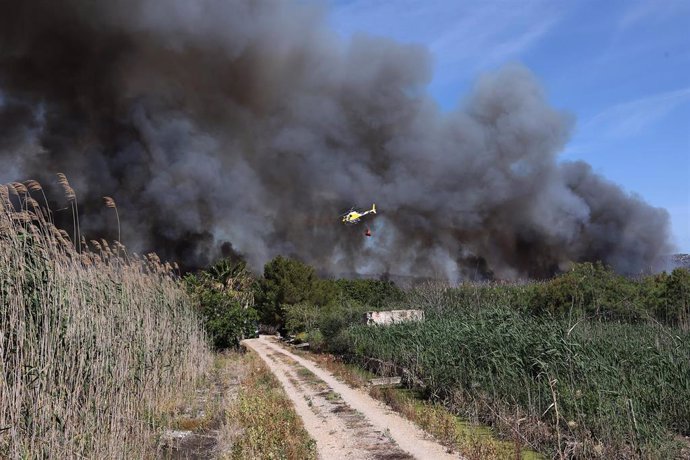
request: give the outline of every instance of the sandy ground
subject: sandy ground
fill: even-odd
[[[316,441],[319,455],[322,459],[430,459],[437,460],[462,458],[457,454],[449,453],[448,449],[436,442],[426,433],[362,391],[350,387],[338,380],[329,372],[317,366],[314,362],[293,354],[282,348],[271,336],[262,336],[258,339],[245,340],[244,344],[258,353],[281,383],[302,419],[307,430]]]

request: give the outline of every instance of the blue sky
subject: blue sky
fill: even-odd
[[[532,70],[541,81],[553,105],[574,115],[576,124],[571,140],[560,157],[565,160],[582,159],[591,164],[595,170],[653,205],[666,208],[671,215],[674,240],[680,252],[690,252],[690,0],[474,0],[330,0],[329,22],[345,38],[357,33],[389,37],[408,43],[425,44],[434,57],[435,69],[429,91],[443,108],[451,110],[467,95],[478,75],[511,62],[520,62]]]

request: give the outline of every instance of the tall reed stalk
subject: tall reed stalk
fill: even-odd
[[[113,198],[111,197],[105,196],[107,197],[103,197],[105,205],[109,208],[114,209],[115,214],[117,222],[118,230],[118,237],[117,241],[121,241],[120,221],[119,217],[119,213],[115,202]]]
[[[128,254],[118,241],[112,248],[105,241],[92,243],[78,251],[64,231],[59,230],[45,217],[51,213],[31,202],[28,193],[14,193],[6,186],[0,186],[0,458],[143,458],[155,441],[154,433],[160,406],[175,394],[189,388],[211,368],[211,358],[206,339],[184,290],[168,264],[162,264],[153,254],[144,259]],[[30,190],[39,191],[40,183],[30,183]]]

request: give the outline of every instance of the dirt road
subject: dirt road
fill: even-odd
[[[278,345],[273,337],[263,336],[258,339],[245,340],[244,344],[257,352],[282,384],[310,434],[316,441],[320,458],[327,460],[334,459],[459,459],[460,455],[449,453],[446,448],[434,441],[420,429],[362,391],[350,387],[336,379],[332,374],[308,360],[293,354]]]

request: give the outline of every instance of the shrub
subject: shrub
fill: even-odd
[[[316,329],[312,329],[307,333],[306,338],[307,341],[310,345],[310,349],[317,351],[322,351],[324,347],[326,342],[323,334],[317,327]]]
[[[531,285],[526,292],[526,297],[523,301],[533,313],[548,313],[552,315],[561,316],[572,314],[579,315],[600,315],[609,319],[616,319],[637,320],[644,316],[644,309],[639,297],[639,290],[635,282],[615,273],[609,268],[600,263],[584,263],[574,265],[569,271],[546,282]]]
[[[361,322],[365,311],[369,310],[369,307],[352,300],[347,299],[340,302],[333,302],[325,306],[320,306],[304,302],[286,307],[285,311],[287,332],[294,335],[305,334],[310,344],[310,348],[320,351],[327,350],[336,352],[340,350],[338,337],[343,330],[352,324]],[[313,337],[318,338],[318,343],[314,341]]]
[[[469,310],[491,306],[508,307],[524,313],[560,318],[565,317],[576,318],[585,317],[634,323],[655,320],[668,325],[676,325],[687,330],[690,325],[690,272],[686,269],[676,269],[670,274],[665,273],[634,279],[621,276],[599,263],[575,264],[570,270],[549,280],[517,283],[463,283],[456,287],[429,285],[416,288],[406,292],[406,303],[433,312],[446,310],[450,305],[455,309]]]
[[[646,278],[641,282],[644,302],[647,307],[656,319],[666,324],[676,325],[685,330],[690,330],[690,273],[687,269],[677,268],[670,274],[664,273]]]
[[[253,306],[254,301],[253,292],[253,278],[247,269],[245,261],[241,260],[222,259],[208,269],[197,274],[185,277],[186,286],[202,318],[207,332],[215,348],[222,349],[239,346],[240,341],[245,338],[254,336],[256,331],[258,315]]]
[[[308,302],[301,302],[285,308],[285,321],[287,331],[291,334],[305,333],[314,329],[318,328],[323,313],[320,307]]]

